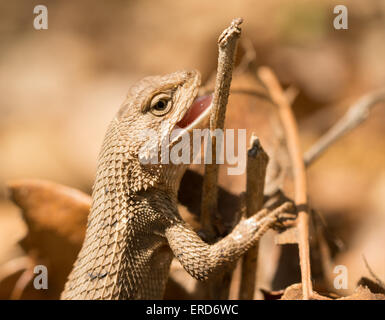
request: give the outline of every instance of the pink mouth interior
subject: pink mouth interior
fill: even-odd
[[[176,125],[181,128],[185,128],[195,121],[210,105],[212,101],[212,95],[205,95],[207,96],[203,96],[196,98],[184,116]]]

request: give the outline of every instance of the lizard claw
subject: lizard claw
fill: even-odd
[[[278,215],[275,222],[273,226],[273,229],[279,232],[281,232],[286,229],[294,226],[297,216],[297,212],[295,208],[294,208],[293,212],[283,212]]]

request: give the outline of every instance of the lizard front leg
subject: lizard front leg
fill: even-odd
[[[218,274],[223,267],[236,260],[258,241],[263,234],[275,223],[279,214],[289,211],[292,207],[292,203],[287,202],[265,216],[262,212],[256,214],[250,218],[241,220],[232,231],[232,232],[215,244],[206,244],[191,227],[191,226],[181,220],[173,224],[166,229],[165,234],[169,244],[175,256],[190,275],[199,280],[207,280],[211,275]]]

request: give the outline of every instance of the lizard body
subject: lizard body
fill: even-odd
[[[96,177],[93,189],[91,210],[89,215],[85,240],[61,296],[62,299],[162,299],[171,261],[174,255],[194,278],[204,280],[216,273],[227,264],[237,259],[258,240],[257,234],[261,225],[255,215],[238,223],[231,233],[215,244],[206,244],[180,216],[177,209],[177,192],[180,180],[186,168],[184,164],[143,164],[139,159],[140,149],[146,141],[141,134],[144,128],[151,128],[160,135],[166,135],[182,125],[185,133],[200,125],[203,118],[207,118],[211,98],[206,98],[206,108],[201,108],[197,111],[193,111],[194,103],[200,83],[200,74],[195,71],[181,71],[165,76],[146,77],[130,89],[126,100],[108,128],[99,157]]]

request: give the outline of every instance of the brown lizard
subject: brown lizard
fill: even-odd
[[[93,189],[91,210],[89,215],[85,240],[61,296],[62,299],[161,299],[163,295],[168,276],[171,261],[174,255],[190,275],[202,281],[220,272],[222,268],[237,259],[256,242],[263,232],[273,224],[278,211],[269,212],[268,216],[266,211],[240,221],[230,234],[214,244],[205,243],[180,216],[177,209],[177,192],[180,180],[186,168],[185,164],[143,164],[140,160],[139,153],[146,141],[141,132],[149,127],[162,136],[169,135],[175,128],[183,128],[185,134],[200,126],[208,116],[211,104],[211,95],[196,100],[200,83],[200,74],[196,71],[181,71],[169,75],[148,77],[140,81],[130,89],[127,98],[108,128],[99,157],[96,178]],[[287,203],[280,207],[281,211],[288,209],[291,205]]]

